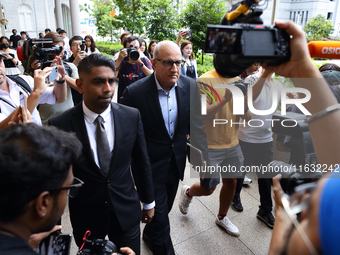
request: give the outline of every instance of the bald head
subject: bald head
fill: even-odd
[[[167,40],[163,41],[161,41],[161,42],[157,44],[154,50],[154,59],[162,58],[160,56],[159,58],[159,54],[164,52],[165,51],[169,51],[173,52],[173,54],[179,53],[181,55],[180,49],[179,48],[177,44],[171,41]]]

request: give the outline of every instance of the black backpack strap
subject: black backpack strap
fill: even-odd
[[[31,87],[29,85],[23,78],[18,75],[7,75],[7,77],[16,83],[29,95],[32,91]]]

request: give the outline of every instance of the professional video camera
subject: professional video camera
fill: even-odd
[[[77,255],[112,255],[112,253],[117,253],[117,255],[122,255],[126,253],[121,253],[117,252],[119,251],[115,244],[109,240],[98,239],[90,240],[89,241],[88,236],[92,233],[88,230],[85,234],[84,238],[85,240],[83,244],[77,253]]]
[[[129,58],[132,58],[130,59],[134,61],[138,60],[139,56],[140,58],[140,55],[136,48],[135,49],[131,43],[128,49],[127,47],[126,49],[128,56],[124,58],[124,60],[129,61]]]
[[[263,21],[260,17],[263,11],[257,7],[259,0],[245,0],[233,5],[231,10],[224,16],[220,25],[208,25],[207,29],[204,53],[215,53],[214,58],[214,66],[219,74],[228,78],[234,77],[240,75],[243,71],[254,63],[267,63],[271,65],[277,65],[290,59],[290,36],[282,29],[276,28],[275,26],[263,25]]]
[[[19,60],[24,61],[28,61],[30,65],[30,63],[32,59],[34,60],[38,59],[41,64],[40,68],[42,69],[46,67],[51,65],[52,61],[49,61],[49,56],[57,54],[58,56],[62,51],[63,50],[62,46],[57,45],[55,46],[44,48],[44,44],[51,44],[53,43],[52,39],[30,39],[24,43],[23,47],[19,48],[19,46],[17,51]]]
[[[306,117],[305,115],[291,112],[288,111],[286,115],[276,114],[272,117],[277,121],[273,121],[273,126],[272,130],[275,134],[288,136],[291,144],[290,148],[291,150],[291,154],[290,165],[281,161],[272,161],[267,167],[273,171],[266,174],[266,178],[273,178],[275,175],[280,173],[282,176],[281,185],[284,191],[288,194],[293,194],[295,187],[305,183],[312,182],[322,177],[323,173],[322,166],[318,164],[318,163],[313,146],[311,136],[309,130],[308,125],[305,121]]]

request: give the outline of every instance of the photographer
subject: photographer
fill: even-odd
[[[53,87],[47,87],[45,80],[52,72],[52,67],[47,67],[42,70],[39,69],[34,71],[34,79],[29,76],[19,76],[18,80],[14,81],[5,76],[6,70],[3,60],[7,58],[6,54],[4,54],[0,56],[0,122],[0,129],[6,127],[11,119],[17,107],[25,105],[25,98],[27,95],[27,108],[32,115],[32,119],[34,123],[41,125],[41,121],[39,113],[36,108],[37,104],[42,103],[54,104],[64,102],[66,97],[66,84],[64,81],[61,85],[60,82],[64,80],[65,72],[64,67],[58,64],[58,77],[55,81]]]
[[[65,101],[59,104],[53,104],[55,105],[47,104],[40,104],[39,109],[41,120],[45,126],[50,118],[57,115],[74,106],[72,98],[71,88],[77,90],[76,82],[75,81],[78,77],[78,69],[74,64],[65,62],[61,60],[64,54],[64,49],[58,54],[50,55],[50,62],[52,59],[51,67],[55,66],[57,63],[65,68],[65,79],[67,84],[66,88],[67,92]],[[50,48],[54,46],[59,46],[64,47],[64,42],[61,36],[54,32],[49,32],[43,39],[50,39],[54,42],[51,44],[44,44],[44,48]],[[40,62],[33,67],[40,67]],[[37,63],[37,60],[31,64]]]
[[[75,179],[72,172],[72,164],[79,157],[81,150],[81,145],[74,135],[63,132],[51,127],[40,127],[31,123],[10,126],[0,132],[0,203],[3,205],[0,212],[0,252],[2,255],[6,254],[36,254],[29,245],[28,243],[32,234],[51,230],[60,218],[65,208],[69,191],[81,186],[82,184]]]
[[[125,39],[123,43],[124,49],[121,50],[118,58],[116,61],[116,75],[119,79],[118,92],[118,102],[120,102],[120,98],[124,92],[125,88],[134,82],[143,78],[153,73],[153,69],[151,64],[149,60],[145,57],[141,57],[139,56],[137,60],[132,60],[128,54],[127,49],[131,44],[140,55],[141,55],[139,38],[134,36],[130,36]],[[124,59],[128,57],[128,60]],[[118,77],[117,75],[118,72]]]
[[[78,64],[86,55],[85,51],[81,47],[81,46],[83,42],[83,38],[80,36],[74,36],[69,40],[70,50],[72,53],[71,58],[70,56],[67,60],[67,62],[70,62],[77,66],[78,66]]]
[[[276,209],[276,219],[269,251],[269,254],[322,254],[339,254],[339,248],[338,241],[340,236],[339,229],[336,224],[337,220],[339,199],[339,173],[333,173],[328,175],[329,179],[321,179],[317,185],[315,191],[310,197],[310,203],[304,203],[308,206],[301,213],[301,221],[297,223],[296,218],[289,209],[289,201],[284,199],[282,190],[279,183],[280,177],[273,179],[274,186]],[[311,99],[304,105],[312,115],[309,119],[309,129],[312,137],[314,149],[319,162],[326,165],[328,171],[333,171],[334,166],[339,162],[337,152],[340,151],[340,136],[338,135],[338,128],[340,124],[340,108],[326,81],[312,62],[309,54],[304,34],[293,22],[276,22],[277,27],[284,29],[292,36],[290,43],[291,49],[291,60],[278,66],[266,66],[267,69],[272,69],[276,74],[291,78],[295,86],[307,89],[312,95]],[[290,216],[288,220],[283,211],[282,205],[286,206],[285,210]],[[290,224],[289,221],[293,221],[295,227],[288,228]],[[304,193],[303,199],[305,198],[308,193]],[[333,110],[329,108],[327,108],[333,106]],[[285,200],[285,204],[281,203]]]

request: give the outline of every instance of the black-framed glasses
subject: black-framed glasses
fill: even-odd
[[[177,68],[182,68],[184,62],[182,61],[184,60],[171,61],[173,60],[167,60],[153,59],[155,60],[163,63],[164,67],[168,69],[171,69],[173,65],[174,64],[175,64]]]
[[[80,178],[74,177],[73,182],[73,184],[65,187],[55,188],[56,189],[51,189],[48,191],[53,191],[64,190],[68,189],[68,195],[70,198],[74,198],[77,194],[79,190],[80,187],[83,186],[84,182],[79,179]]]

